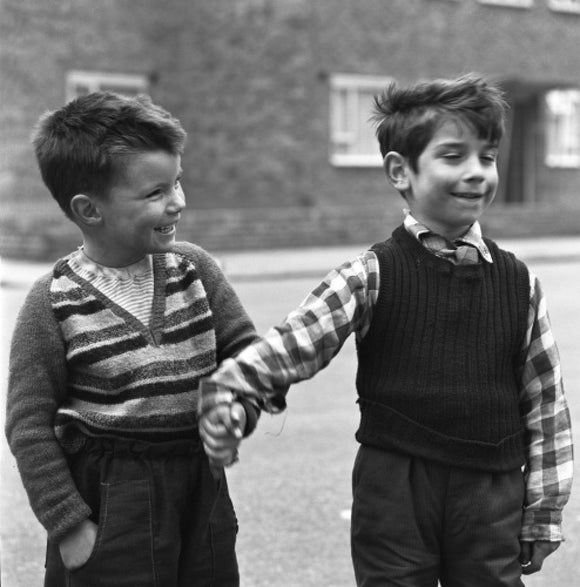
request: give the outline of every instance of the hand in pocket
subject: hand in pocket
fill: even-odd
[[[97,536],[98,526],[87,518],[67,534],[60,543],[60,552],[64,566],[70,571],[77,569],[84,565],[90,557],[94,548]]]

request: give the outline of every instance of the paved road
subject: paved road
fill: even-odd
[[[355,365],[355,347],[349,342],[331,366],[312,380],[296,386],[289,397],[289,410],[282,416],[263,418],[257,431],[242,447],[240,464],[230,471],[230,484],[240,524],[239,555],[244,587],[349,587],[353,585],[348,538],[350,498],[350,473],[356,448],[353,436],[358,421],[353,388]],[[364,247],[349,247],[291,252],[223,254],[219,256],[260,332],[277,322],[304,297],[324,271],[356,253]],[[580,290],[580,240],[556,239],[543,243],[512,242],[512,246],[541,278],[548,295],[553,325],[560,346],[569,399],[574,422],[580,422],[580,364],[576,340],[580,325],[580,312],[576,292]],[[7,587],[34,587],[41,584],[44,532],[31,514],[16,471],[2,435],[0,439],[1,518],[2,586]],[[567,542],[547,562],[543,573],[527,581],[528,586],[572,587],[577,585],[577,563],[580,547],[580,490],[576,490],[566,513]],[[30,280],[45,268],[44,264],[32,266],[4,261],[4,286],[0,290],[0,316],[3,334],[0,338],[0,391],[4,394],[8,335]]]

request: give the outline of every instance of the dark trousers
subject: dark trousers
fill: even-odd
[[[353,471],[353,505],[351,526],[352,554],[356,579],[358,587],[436,587],[439,580],[442,587],[522,587],[521,570],[518,558],[520,550],[519,542],[524,494],[524,482],[521,470],[496,474],[445,466],[421,459],[368,447],[360,446]]]
[[[237,522],[228,492],[225,475],[217,482],[212,475],[200,442],[180,442],[157,445],[113,441],[91,440],[82,452],[70,458],[71,471],[81,494],[93,511],[92,519],[98,526],[97,540],[91,556],[85,565],[71,573],[63,567],[58,544],[48,542],[45,587],[239,587],[239,577],[235,549]]]

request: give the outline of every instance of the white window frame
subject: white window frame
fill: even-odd
[[[480,4],[485,4],[501,6],[521,8],[529,8],[533,6],[535,0],[478,0]]]
[[[580,14],[580,0],[548,0],[548,8],[554,11],[564,12],[569,13],[575,13]]]
[[[112,73],[72,70],[67,73],[66,78],[66,98],[67,102],[81,95],[78,90],[79,86],[87,88],[89,92],[100,91],[105,87],[112,86],[120,89],[116,90],[122,94],[124,89],[130,94],[147,93],[149,86],[149,81],[147,75],[135,74]]]
[[[375,139],[375,149],[372,153],[350,152],[337,152],[355,145],[361,132],[374,137],[375,130],[370,120],[360,120],[360,110],[359,106],[360,90],[370,91],[374,94],[380,93],[394,79],[389,77],[340,74],[330,76],[330,132],[329,159],[332,165],[339,167],[382,167],[382,162],[378,143]],[[368,104],[368,119],[372,116],[372,102]]]
[[[557,168],[580,168],[580,88],[553,90],[545,94],[545,145],[545,163],[548,167]],[[554,95],[556,99],[558,92],[569,95],[567,104],[564,100],[560,104],[555,100],[550,106],[550,96]]]

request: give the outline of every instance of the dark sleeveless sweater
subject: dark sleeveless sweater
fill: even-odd
[[[526,332],[529,301],[529,274],[524,264],[490,240],[485,239],[494,263],[458,266],[429,252],[400,225],[388,240],[372,247],[378,257],[381,281],[379,294],[370,329],[358,347],[357,388],[361,413],[361,423],[356,435],[358,442],[448,464],[490,471],[504,471],[521,466],[524,462],[523,431],[520,418],[518,399],[519,388],[514,367]]]

